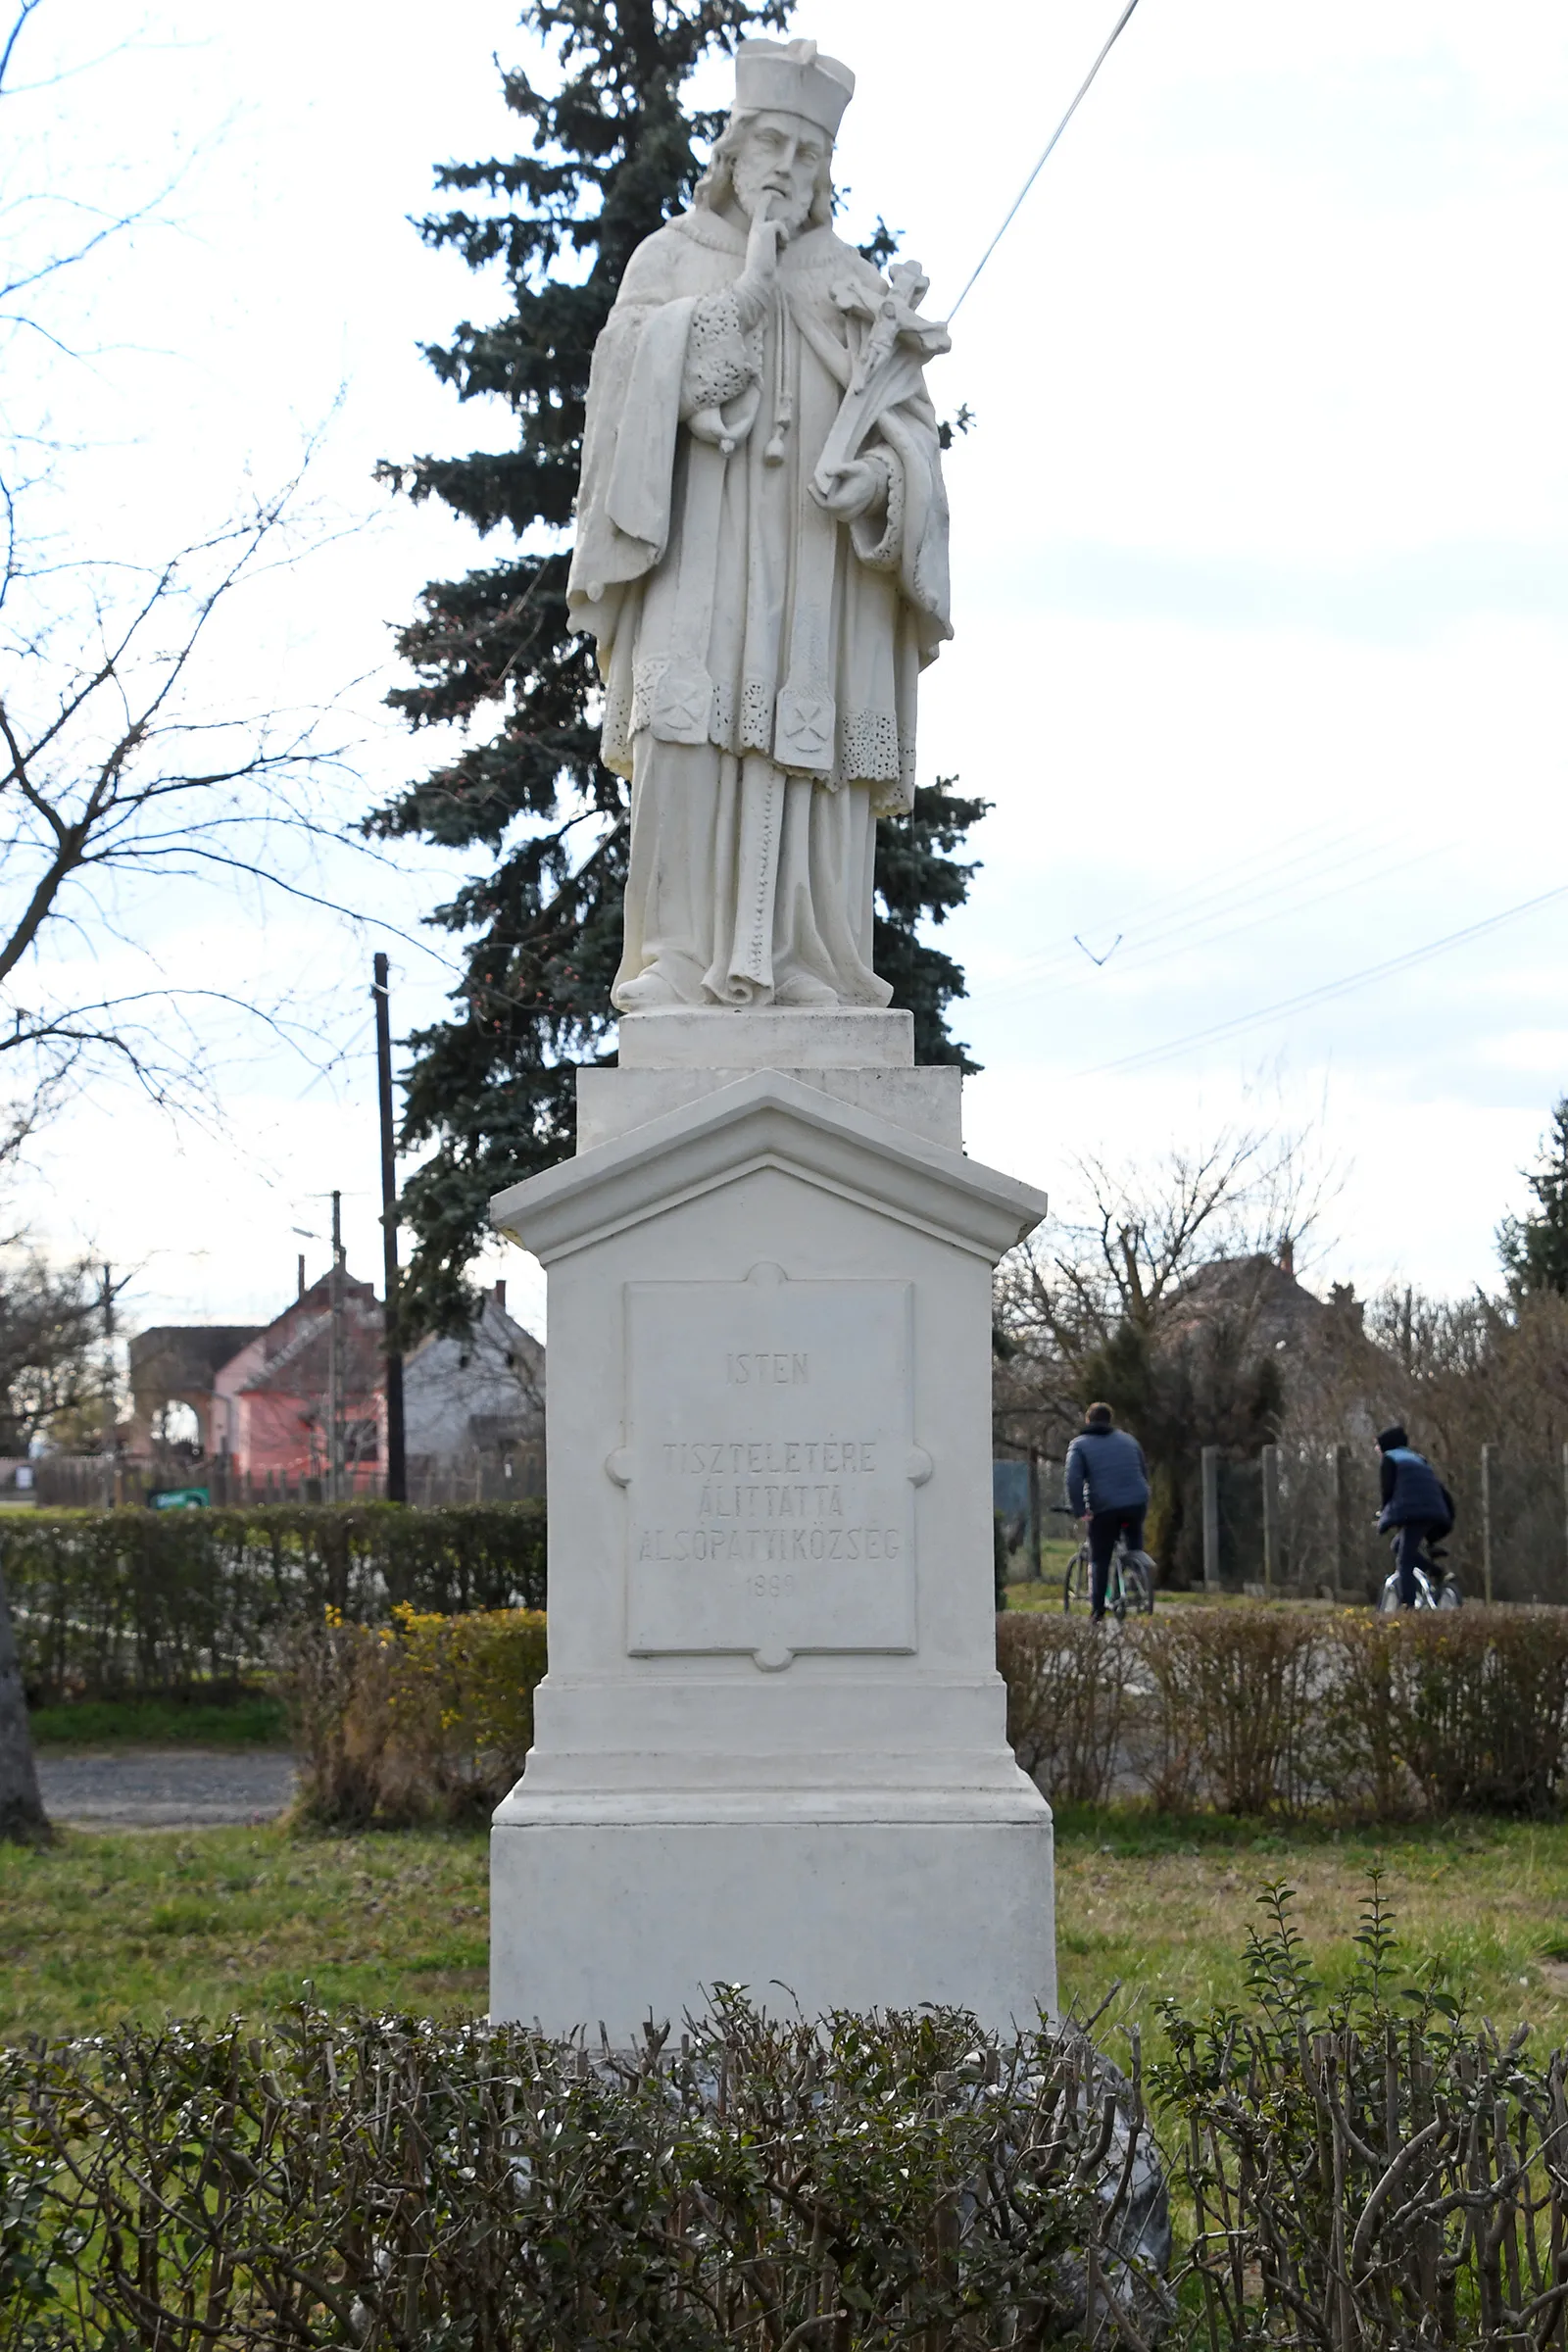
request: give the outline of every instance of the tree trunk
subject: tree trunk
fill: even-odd
[[[0,1841],[38,1843],[52,1836],[39,1792],[24,1691],[3,1576],[0,1568]]]

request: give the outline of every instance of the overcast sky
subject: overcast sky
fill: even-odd
[[[971,978],[954,1024],[986,1067],[966,1092],[970,1151],[1071,1200],[1074,1152],[1153,1153],[1254,1114],[1309,1121],[1342,1181],[1316,1275],[1453,1290],[1495,1279],[1492,1235],[1568,1076],[1568,835],[1563,718],[1568,618],[1568,17],[1558,0],[1145,1],[962,311],[932,392],[978,420],[951,459],[956,635],[923,691],[921,775],[953,774],[995,805],[972,844],[982,867],[949,940]],[[343,818],[428,760],[378,709],[395,675],[389,637],[425,580],[487,559],[471,533],[372,487],[377,458],[506,442],[507,416],[461,409],[419,361],[418,345],[500,307],[500,288],[422,249],[407,221],[429,205],[431,164],[514,147],[492,61],[528,52],[500,0],[227,8],[172,0],[127,24],[122,0],[44,0],[20,60],[23,79],[86,67],[15,106],[4,186],[123,208],[175,181],[154,220],[49,297],[68,358],[38,342],[5,392],[80,449],[60,469],[58,525],[94,554],[145,555],[222,518],[245,483],[280,480],[314,432],[318,526],[346,533],[258,593],[215,646],[213,688],[330,710],[353,770],[334,787]],[[76,1104],[50,1133],[4,1222],[138,1268],[128,1320],[265,1318],[286,1300],[299,1249],[321,1270],[326,1191],[342,1188],[354,1270],[378,1263],[368,956],[391,951],[400,1027],[437,1011],[451,951],[419,922],[457,869],[418,854],[391,865],[342,852],[315,879],[370,918],[359,931],[290,901],[189,884],[124,915],[174,977],[290,997],[313,1041],[303,1057],[236,1021],[213,1029],[225,1121],[178,1128],[120,1091]],[[1119,10],[1112,0],[826,0],[795,21],[858,74],[837,160],[853,229],[883,214],[934,279],[928,310],[948,311]],[[115,942],[72,939],[57,952],[111,979],[132,967]],[[538,1295],[513,1252],[514,1296]]]

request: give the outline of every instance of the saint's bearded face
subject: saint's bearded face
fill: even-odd
[[[744,126],[729,163],[735,202],[750,220],[766,198],[769,218],[782,224],[788,236],[797,236],[808,220],[831,145],[824,131],[795,115],[771,111],[761,113]]]

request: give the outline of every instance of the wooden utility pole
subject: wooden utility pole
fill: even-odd
[[[100,1440],[105,1481],[105,1506],[111,1506],[117,1501],[115,1434],[116,1426],[114,1366],[114,1297],[111,1266],[106,1263],[102,1270],[101,1301],[104,1346],[100,1417]]]
[[[1031,1581],[1038,1583],[1043,1576],[1043,1518],[1040,1446],[1031,1443],[1028,1452],[1028,1544],[1029,1574]]]
[[[372,991],[376,1025],[383,1241],[386,1430],[386,1497],[391,1501],[407,1502],[407,1473],[402,1352],[400,1332],[394,1124],[389,1005],[389,967],[386,954],[374,955]]]
[[[327,1499],[334,1503],[341,1499],[342,1459],[343,1455],[342,1400],[343,1352],[342,1348],[342,1278],[341,1193],[335,1189],[331,1195],[332,1217],[331,1236],[331,1267],[329,1280],[328,1469]]]
[[[1279,1446],[1272,1444],[1261,1448],[1260,1470],[1261,1478],[1263,1562],[1263,1583],[1265,1597],[1272,1598],[1281,1580],[1282,1569],[1281,1548],[1279,1471]]]
[[[1495,1447],[1491,1444],[1482,1444],[1480,1460],[1483,1576],[1485,1600],[1490,1604],[1494,1598],[1493,1459]]]
[[[1331,1458],[1334,1562],[1334,1592],[1337,1598],[1343,1596],[1349,1586],[1350,1544],[1349,1539],[1348,1448],[1342,1444],[1332,1447]]]
[[[1200,1449],[1203,1583],[1205,1591],[1217,1591],[1221,1589],[1219,1494],[1218,1491],[1219,1447],[1210,1446]]]

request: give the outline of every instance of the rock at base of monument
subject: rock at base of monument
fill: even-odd
[[[907,1011],[846,1007],[811,1009],[770,1006],[704,1007],[679,1006],[623,1015],[618,1027],[618,1056],[621,1069],[699,1069],[716,1072],[769,1068],[811,1069],[913,1068],[913,1015]]]
[[[673,2023],[708,2012],[714,1983],[745,1984],[759,2005],[776,2013],[912,2008],[926,2002],[964,2007],[995,2033],[1031,2028],[1055,2005],[1051,1815],[978,1801],[971,1820],[928,1819],[922,1806],[888,1804],[906,1818],[506,1822],[504,1806],[492,1838],[492,2018],[536,2023],[554,2036],[604,2023],[613,2044],[637,2041],[644,2022]]]

